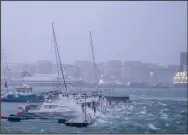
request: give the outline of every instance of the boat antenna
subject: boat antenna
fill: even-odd
[[[67,87],[65,79],[63,70],[61,61],[58,48],[56,36],[55,32],[54,23],[52,22],[53,35],[54,39],[54,45],[56,49],[59,61],[60,65],[60,67],[63,79],[66,92],[66,96],[67,94]]]

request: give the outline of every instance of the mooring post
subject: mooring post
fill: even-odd
[[[86,121],[86,94],[82,94],[85,95],[85,123]]]
[[[101,95],[100,95],[101,107],[101,112],[102,110],[102,91],[100,91]]]

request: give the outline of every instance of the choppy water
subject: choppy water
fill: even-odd
[[[188,119],[187,108],[187,99],[186,95],[188,90],[176,89],[177,90],[171,89],[172,90],[164,89],[163,92],[160,88],[157,92],[157,89],[147,90],[135,90],[118,90],[117,94],[125,94],[129,93],[133,99],[132,103],[128,104],[129,103],[120,103],[108,110],[96,120],[94,124],[89,127],[85,128],[81,128],[67,127],[63,124],[56,123],[58,121],[42,120],[27,120],[22,122],[16,123],[12,123],[5,121],[1,121],[1,132],[4,133],[188,133],[187,124]],[[15,113],[18,103],[1,103],[1,111],[2,115],[6,115],[11,113]]]

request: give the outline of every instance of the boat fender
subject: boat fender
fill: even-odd
[[[111,105],[111,100],[109,100],[109,105]]]
[[[16,114],[21,115],[23,114],[23,112],[19,112]]]
[[[18,107],[17,109],[24,109],[22,107]]]

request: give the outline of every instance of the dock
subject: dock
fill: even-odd
[[[88,116],[86,118],[84,114],[78,117],[74,117],[76,118],[71,119],[64,123],[66,126],[77,127],[86,127],[94,123],[94,118],[93,120],[90,114],[86,115]]]
[[[108,100],[117,101],[130,102],[131,102],[129,96],[106,96],[105,98]]]

